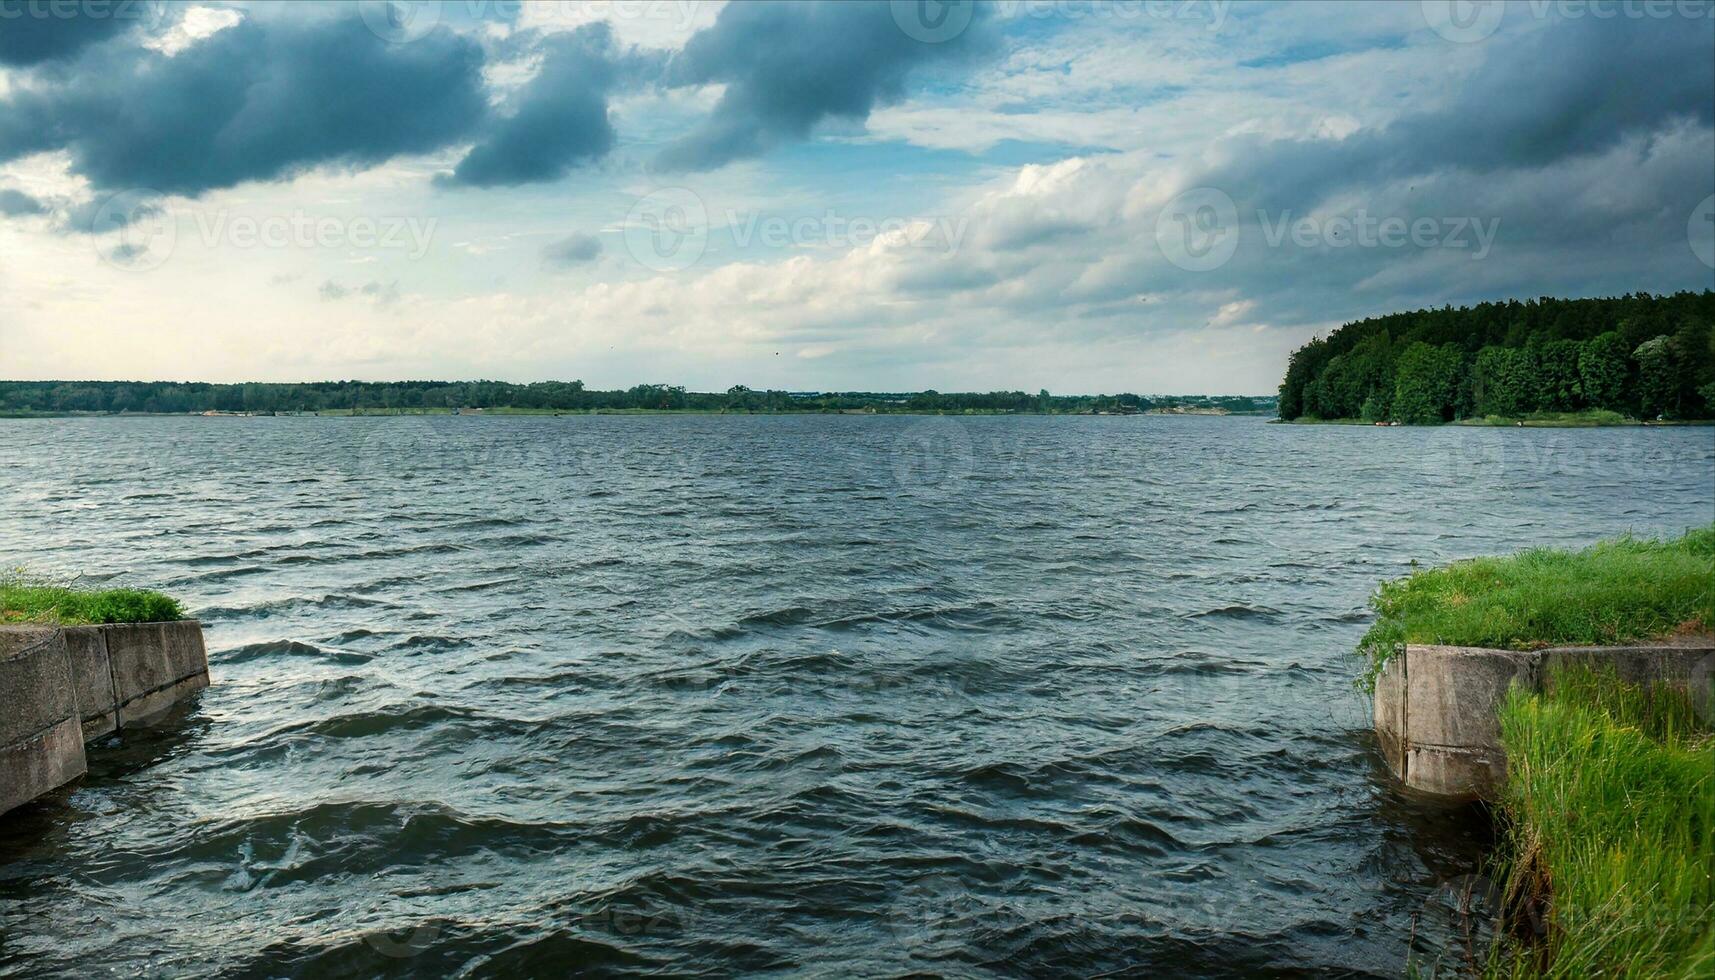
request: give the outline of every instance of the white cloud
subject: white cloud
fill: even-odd
[[[613,159],[550,184],[500,191],[434,188],[429,180],[463,155],[463,146],[354,173],[331,167],[175,202],[187,224],[167,262],[147,272],[106,262],[116,241],[55,233],[42,218],[0,221],[0,376],[303,380],[326,377],[580,377],[599,386],[667,378],[706,388],[753,386],[1262,392],[1274,389],[1288,350],[1343,318],[1473,297],[1656,287],[1693,266],[1683,239],[1686,208],[1661,190],[1704,181],[1715,144],[1707,125],[1684,123],[1542,168],[1371,175],[1293,206],[1320,223],[1353,213],[1501,219],[1495,259],[1478,262],[1455,250],[1361,250],[1266,245],[1250,202],[1235,188],[1243,238],[1231,262],[1202,274],[1172,266],[1156,243],[1162,206],[1230,165],[1290,142],[1310,153],[1375,134],[1411,111],[1434,110],[1504,46],[1442,44],[1398,11],[1356,10],[1333,23],[1289,7],[1235,13],[1218,32],[1173,22],[1122,33],[1096,19],[1011,38],[997,65],[924,90],[824,140],[691,177],[651,174],[639,163],[706,113],[719,90],[630,91],[611,106],[623,143]],[[196,221],[293,214],[345,222],[394,218],[436,223],[421,255],[380,247],[252,248],[198,237]],[[682,186],[703,202],[710,220],[708,252],[689,270],[660,274],[624,252],[631,204],[664,186]],[[622,42],[672,48],[713,17],[713,9],[668,3],[525,8],[519,28],[571,29],[591,19],[611,19]],[[779,247],[737,244],[734,226],[758,216],[796,220],[830,214],[906,227],[856,242],[814,232]],[[84,202],[90,194],[63,152],[0,166],[0,184],[55,202]],[[576,232],[602,244],[583,260],[544,270],[541,249]],[[499,99],[534,70],[528,60],[490,66],[490,94]],[[178,28],[190,44],[213,22],[193,9]],[[957,233],[919,238],[943,220]]]
[[[142,45],[172,57],[202,40],[241,22],[244,15],[236,9],[196,6],[185,9],[176,23],[166,30],[147,36]]]
[[[538,0],[520,5],[516,24],[518,29],[551,32],[569,31],[589,23],[604,21],[610,25],[617,40],[624,44],[656,48],[679,48],[694,33],[713,24],[726,0],[569,0]]]

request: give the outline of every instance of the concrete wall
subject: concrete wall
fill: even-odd
[[[0,814],[77,779],[87,770],[79,711],[63,634],[53,629],[0,627]]]
[[[63,630],[79,707],[84,740],[91,741],[115,731],[118,726],[114,687],[105,634],[101,626],[68,627]]]
[[[1712,707],[1711,679],[1715,669],[1715,638],[1706,637],[1627,647],[1566,647],[1527,652],[1412,644],[1387,663],[1376,684],[1374,724],[1381,750],[1393,774],[1411,789],[1452,800],[1494,799],[1506,780],[1506,762],[1500,739],[1499,710],[1512,684],[1537,692],[1553,686],[1555,673],[1567,666],[1612,667],[1622,680],[1641,685],[1668,683],[1689,691],[1706,718]]]
[[[64,630],[81,712],[84,737],[89,741],[122,728],[148,725],[171,706],[208,686],[207,660],[200,624],[192,620],[166,623],[69,627]]]
[[[0,627],[0,813],[78,778],[85,772],[84,743],[119,730],[150,725],[175,704],[205,688],[210,683],[200,622],[184,622],[54,628],[34,627]]]

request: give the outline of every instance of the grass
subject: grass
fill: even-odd
[[[187,618],[179,601],[158,592],[134,589],[86,589],[36,580],[16,574],[0,577],[0,624],[26,623],[60,625],[83,625],[174,621]]]
[[[1501,811],[1505,825],[1503,907],[1513,910],[1513,932],[1493,948],[1484,973],[1506,977],[1715,977],[1715,738],[1684,692],[1664,686],[1646,691],[1585,669],[1552,677],[1546,696],[1514,689],[1500,716],[1509,770]]]
[[[1378,618],[1358,646],[1370,663],[1360,683],[1370,691],[1384,663],[1405,644],[1436,644],[1522,650],[1567,644],[1612,644],[1715,629],[1715,524],[1665,542],[1626,537],[1602,542],[1581,551],[1535,549],[1509,557],[1467,560],[1384,583],[1370,600]]]
[[[1577,412],[1538,412],[1516,417],[1488,416],[1463,419],[1454,424],[1469,426],[1581,427],[1625,426],[1642,425],[1640,421],[1617,412],[1606,410],[1588,410]]]

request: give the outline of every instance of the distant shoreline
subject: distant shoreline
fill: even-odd
[[[1605,412],[1578,412],[1543,414],[1509,417],[1491,416],[1460,419],[1438,425],[1425,425],[1413,423],[1387,423],[1350,419],[1322,419],[1303,417],[1290,420],[1275,419],[1276,424],[1297,425],[1433,428],[1444,427],[1485,428],[1603,428],[1715,426],[1715,419],[1642,420]]]
[[[737,384],[724,391],[693,391],[682,385],[642,384],[623,389],[588,389],[582,381],[546,381],[523,384],[489,381],[442,381],[261,383],[17,381],[0,380],[0,414],[94,415],[113,414],[252,416],[283,414],[557,414],[681,412],[703,414],[895,413],[916,414],[1143,414],[1151,411],[1278,414],[1275,395],[1155,394],[1051,394],[1048,390],[936,391],[840,391],[756,389]]]
[[[629,408],[571,409],[499,408],[451,410],[447,409],[397,409],[367,408],[295,412],[233,412],[213,413],[191,412],[34,412],[0,411],[0,420],[60,419],[66,418],[105,419],[185,418],[190,419],[311,418],[516,417],[691,415],[696,416],[828,416],[1013,417],[1161,417],[1272,418],[1272,412],[1235,412],[1208,410],[1089,411],[1022,411],[983,409],[945,410],[919,409],[823,409],[817,408],[769,410],[673,409],[633,409]]]

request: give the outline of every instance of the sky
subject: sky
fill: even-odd
[[[476,379],[829,390],[993,390],[1256,394],[1275,390],[1291,349],[1354,318],[1445,304],[1715,288],[1715,4],[1702,0],[1234,4],[1217,0],[774,3],[649,0],[545,4],[492,0],[312,3],[0,0],[0,378],[242,381]]]

